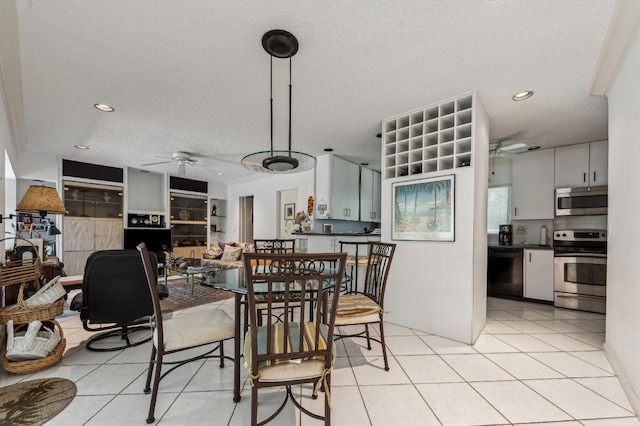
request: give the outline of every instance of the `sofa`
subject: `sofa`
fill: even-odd
[[[241,268],[244,266],[243,261],[243,253],[251,253],[255,251],[253,243],[233,242],[218,242],[213,244],[206,250],[202,252],[201,266],[215,266],[222,269],[230,269]]]

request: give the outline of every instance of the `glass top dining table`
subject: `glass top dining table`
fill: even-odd
[[[239,361],[241,356],[242,322],[241,315],[242,305],[246,303],[243,299],[248,292],[245,270],[244,268],[233,268],[229,269],[221,269],[209,274],[205,280],[201,281],[201,285],[212,287],[216,289],[233,292],[235,295],[235,312],[234,361],[234,391],[233,402],[239,402],[241,398],[240,393],[241,370]],[[254,293],[267,293],[267,284],[262,285],[257,282],[254,286]],[[327,280],[323,282],[323,290],[329,290],[335,287],[335,281]],[[351,281],[351,277],[345,273],[342,284]],[[244,320],[246,325],[248,318],[245,310]]]

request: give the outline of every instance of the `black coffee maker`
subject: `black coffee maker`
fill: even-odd
[[[511,245],[512,243],[512,225],[500,225],[499,228],[499,245]]]

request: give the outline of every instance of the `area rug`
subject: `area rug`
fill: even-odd
[[[167,313],[227,299],[233,297],[233,293],[229,291],[219,290],[209,287],[200,285],[196,283],[194,287],[194,295],[191,294],[191,286],[187,283],[185,279],[168,280],[169,296],[160,302],[163,313]]]
[[[70,380],[59,378],[48,378],[22,382],[0,388],[0,424],[6,426],[35,426],[42,425],[60,412],[72,401],[76,394],[76,385]]]

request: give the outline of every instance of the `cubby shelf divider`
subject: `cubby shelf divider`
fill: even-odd
[[[383,178],[387,179],[411,175],[417,175],[471,166],[473,153],[473,116],[474,92],[462,96],[396,116],[382,122],[383,136]]]

